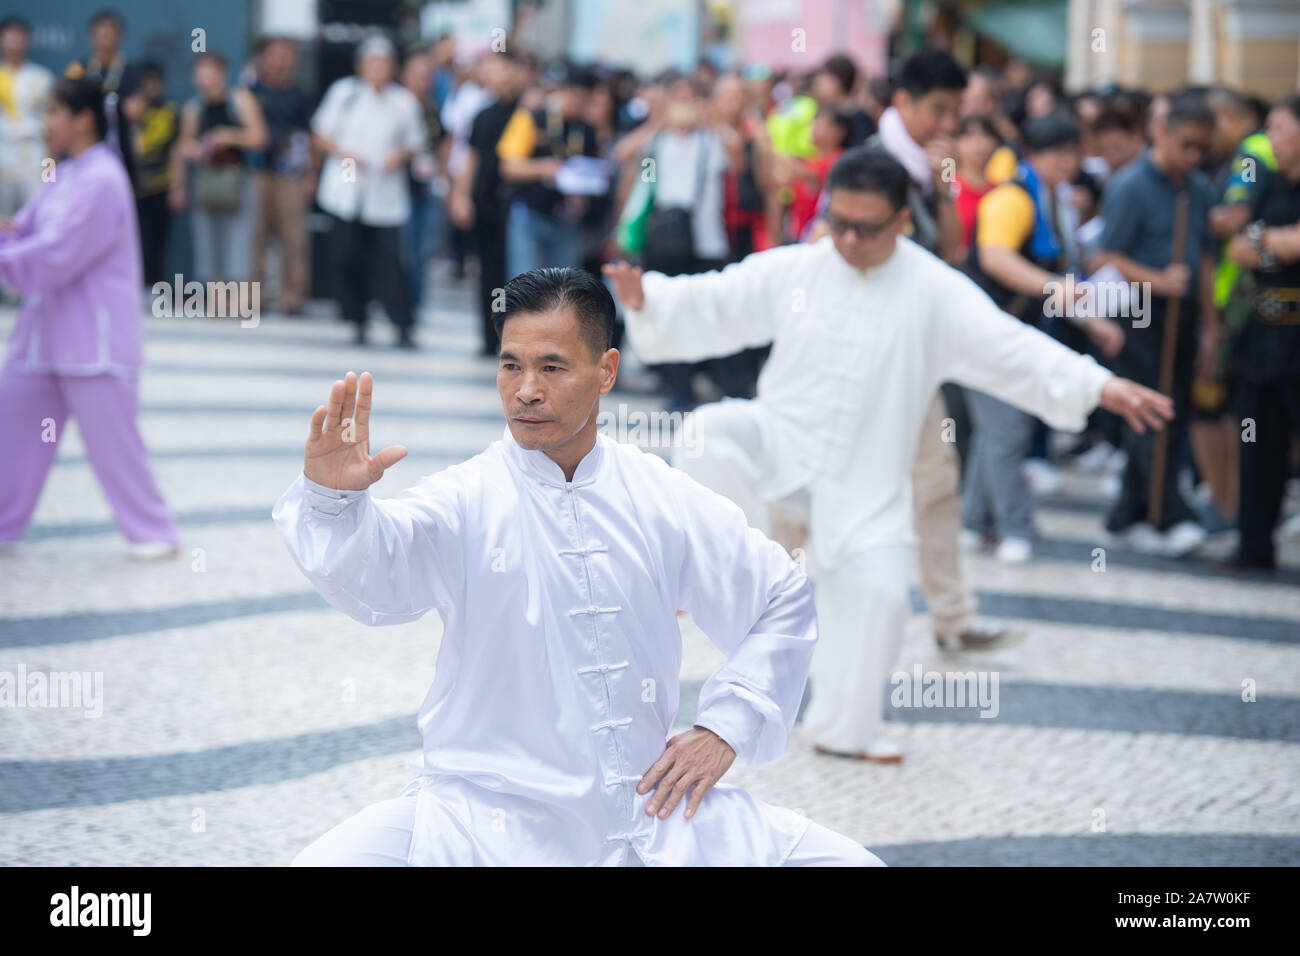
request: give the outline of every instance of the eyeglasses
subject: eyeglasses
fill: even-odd
[[[864,241],[875,239],[885,231],[898,217],[902,211],[902,206],[884,221],[876,224],[848,221],[827,212],[825,219],[831,232],[838,236],[850,230],[857,239]]]

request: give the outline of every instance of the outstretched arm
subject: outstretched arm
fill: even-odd
[[[682,474],[666,468],[676,486],[685,544],[678,585],[678,605],[689,611],[714,644],[727,655],[725,663],[703,684],[694,728],[671,739],[663,756],[645,773],[637,791],[644,793],[655,787],[656,794],[647,804],[645,812],[667,817],[686,793],[692,791],[684,815],[691,817],[705,795],[738,755],[754,767],[770,761],[784,753],[798,711],[818,633],[812,587],[804,573],[782,547],[748,524],[740,507]]]
[[[1120,415],[1138,432],[1159,428],[1174,415],[1172,401],[1158,392],[1114,375],[1089,356],[1074,352],[1051,337],[1002,311],[971,279],[952,269],[935,305],[943,333],[936,337],[943,354],[941,380],[949,380],[984,392],[1038,416],[1054,428],[1075,432],[1084,429],[1089,412],[1099,406]]]
[[[638,356],[647,363],[690,362],[727,355],[771,342],[779,325],[779,316],[791,307],[791,287],[801,285],[789,265],[803,253],[803,247],[788,246],[755,253],[718,271],[674,277],[642,270],[622,262],[606,265],[603,272],[612,280],[614,291],[625,307],[628,337]]]
[[[373,379],[365,372],[358,381],[352,372],[333,386],[329,406],[320,406],[312,418],[303,471],[277,502],[272,513],[299,568],[329,603],[368,626],[414,621],[432,608],[451,605],[463,589],[463,564],[460,557],[461,519],[458,485],[446,471],[429,477],[392,499],[372,499],[368,487],[407,453],[403,446],[390,446],[373,457],[369,455],[368,432]]]

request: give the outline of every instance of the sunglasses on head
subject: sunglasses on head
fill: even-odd
[[[883,233],[897,218],[902,211],[901,207],[881,223],[871,223],[855,222],[842,219],[828,212],[825,217],[828,226],[833,234],[840,235],[850,230],[858,240],[871,240]]]

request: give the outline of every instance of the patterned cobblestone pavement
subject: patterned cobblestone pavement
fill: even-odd
[[[401,627],[369,630],[327,607],[295,569],[269,517],[270,506],[298,472],[309,413],[343,372],[370,370],[377,380],[373,447],[400,442],[411,452],[375,489],[386,496],[498,439],[504,426],[494,386],[494,363],[477,355],[466,289],[442,285],[425,317],[418,354],[389,349],[381,327],[370,351],[351,347],[345,327],[324,319],[264,320],[255,330],[219,320],[149,319],[141,423],[166,495],[183,528],[182,558],[152,565],[130,562],[72,426],[26,539],[0,553],[0,674],[83,672],[103,677],[93,706],[0,708],[0,864],[285,864],[309,841],[365,804],[397,794],[419,749],[413,715],[432,678],[442,626],[436,615]],[[933,643],[920,594],[899,671],[997,677],[996,714],[988,707],[896,708],[889,715],[907,757],[899,766],[868,765],[815,755],[797,727],[788,755],[758,770],[737,765],[726,779],[862,841],[891,865],[1001,864],[1177,865],[1296,864],[1300,858],[1300,540],[1283,541],[1283,571],[1227,576],[1208,557],[1176,562],[1107,549],[1105,571],[1095,570],[1104,506],[1095,476],[1068,473],[1060,494],[1040,504],[1041,547],[1034,563],[1012,569],[980,555],[967,559],[985,616],[1026,629],[1025,642],[997,652],[942,655]],[[722,657],[686,618],[679,725],[690,726],[699,686]],[[644,369],[625,359],[625,378],[604,409],[655,410]]]

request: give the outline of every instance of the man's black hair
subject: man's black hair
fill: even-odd
[[[1217,123],[1214,114],[1205,97],[1192,93],[1184,93],[1171,98],[1165,121],[1166,128],[1171,129],[1176,126],[1195,125],[1213,129]]]
[[[1026,119],[1021,129],[1024,146],[1029,153],[1052,149],[1065,145],[1078,144],[1080,140],[1080,132],[1078,126],[1070,116],[1062,111],[1054,111],[1045,115]]]
[[[30,24],[20,16],[11,15],[3,18],[0,22],[0,33],[12,28],[17,28],[30,37],[32,32]]]
[[[1293,93],[1279,99],[1273,103],[1272,108],[1285,110],[1290,113],[1297,121],[1300,121],[1300,94]]]
[[[924,50],[911,55],[903,64],[899,77],[899,87],[909,93],[913,99],[920,98],[935,90],[963,91],[967,82],[966,70],[949,54],[939,50]]]
[[[963,136],[967,134],[973,129],[978,129],[1001,145],[1004,139],[992,119],[988,116],[983,114],[967,114],[960,122],[957,136]]]
[[[858,72],[856,65],[848,56],[841,54],[835,54],[828,58],[821,67],[820,71],[834,77],[844,93],[848,94],[852,93],[856,84]]]
[[[871,192],[883,195],[894,210],[900,209],[906,202],[911,179],[905,168],[884,147],[863,145],[846,150],[834,164],[828,176],[826,185],[828,192],[838,189],[860,192]]]
[[[1091,130],[1094,135],[1102,132],[1114,130],[1129,134],[1133,134],[1139,131],[1139,123],[1130,113],[1112,108],[1104,108],[1091,125]]]
[[[499,341],[502,336],[505,322],[516,313],[545,313],[561,309],[571,309],[578,319],[580,335],[594,360],[598,360],[612,346],[615,326],[616,308],[612,295],[600,279],[587,270],[570,267],[551,267],[531,270],[516,276],[505,285],[504,311],[493,314],[493,319]]]
[[[85,110],[90,110],[94,121],[97,139],[102,141],[107,133],[107,119],[104,106],[104,96],[99,83],[80,77],[65,77],[57,80],[50,89],[50,96],[65,107],[75,116]]]
[[[116,10],[109,8],[103,8],[94,13],[89,21],[89,28],[93,29],[102,22],[108,21],[113,23],[120,34],[125,32],[125,24],[123,18]]]

